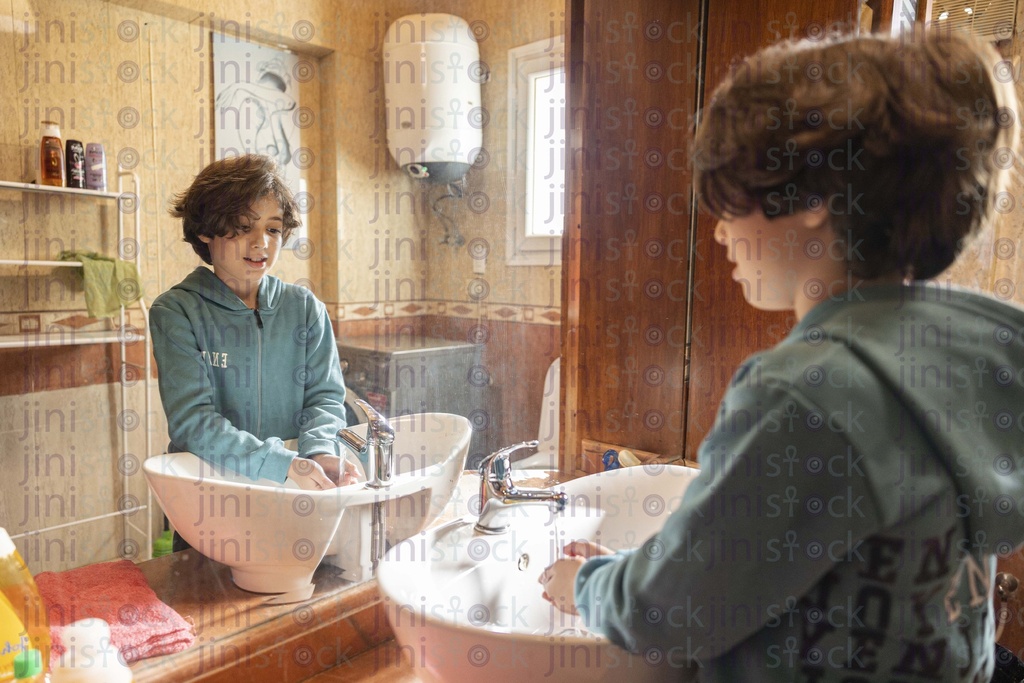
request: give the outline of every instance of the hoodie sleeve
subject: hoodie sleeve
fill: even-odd
[[[772,622],[774,609],[803,596],[865,537],[879,529],[877,507],[866,475],[842,464],[850,462],[850,446],[844,435],[820,422],[821,412],[801,394],[790,389],[756,390],[733,385],[723,401],[716,425],[699,450],[702,469],[661,531],[632,553],[591,559],[580,568],[575,583],[575,601],[589,628],[627,649],[681,663],[719,656]],[[725,617],[726,605],[748,606],[750,620]]]
[[[299,453],[303,458],[320,453],[346,455],[337,437],[338,431],[346,426],[344,401],[346,392],[333,330],[324,304],[315,298],[310,308],[305,335],[307,372],[303,395],[303,410],[299,421],[300,429],[298,443]]]
[[[150,324],[154,353],[159,371],[159,391],[167,418],[169,435],[174,446],[196,454],[206,460],[254,479],[262,478],[283,483],[295,453],[285,447],[280,438],[270,438],[264,441],[252,434],[238,429],[217,410],[208,365],[203,358],[193,325],[188,316],[172,303],[156,301],[150,311]]]

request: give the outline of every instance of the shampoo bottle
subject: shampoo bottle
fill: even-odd
[[[33,578],[5,529],[0,526],[0,637],[6,642],[0,648],[10,653],[10,663],[0,656],[0,681],[6,682],[14,678],[13,659],[18,654],[32,649],[38,650],[44,671],[48,666],[50,650],[50,636],[45,608]]]
[[[86,177],[85,154],[84,146],[80,141],[69,139],[65,144],[66,177],[67,187],[83,189],[86,187]]]
[[[42,121],[42,135],[40,145],[40,184],[63,187],[65,183],[66,172],[63,145],[61,141],[59,125],[51,121]]]
[[[93,190],[106,191],[107,187],[105,154],[101,143],[93,143],[91,142],[86,145],[86,187]]]

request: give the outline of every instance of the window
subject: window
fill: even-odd
[[[511,49],[509,53],[508,128],[508,177],[507,260],[510,265],[558,265],[561,260],[561,239],[566,201],[565,117],[566,97],[563,35]]]

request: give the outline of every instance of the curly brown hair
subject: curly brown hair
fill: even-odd
[[[239,231],[239,218],[244,215],[255,218],[251,211],[252,204],[265,196],[273,196],[280,204],[283,215],[283,242],[286,242],[293,230],[300,225],[297,205],[291,192],[279,174],[273,160],[264,155],[249,154],[213,161],[201,171],[186,190],[175,196],[169,214],[182,219],[184,240],[188,242],[205,263],[212,264],[209,247],[200,237],[233,236]]]
[[[990,222],[998,193],[1005,189],[1010,168],[1016,164],[1020,127],[1011,74],[992,46],[962,34],[930,32],[893,38],[878,36],[843,36],[817,42],[809,40],[772,45],[737,64],[707,105],[694,143],[695,188],[702,207],[721,218],[763,211],[768,219],[805,210],[826,211],[837,239],[846,242],[850,271],[866,280],[895,274],[908,279],[929,279],[949,267],[970,237]]]

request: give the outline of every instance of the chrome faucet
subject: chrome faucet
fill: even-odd
[[[384,417],[365,401],[355,399],[356,405],[363,411],[367,418],[367,430],[365,439],[348,427],[339,430],[338,437],[346,446],[360,455],[370,454],[368,466],[366,487],[377,490],[386,489],[391,485],[394,472],[393,447],[395,436],[394,430]],[[372,503],[371,511],[369,561],[371,572],[375,574],[378,566],[387,549],[387,516],[386,503],[383,499]]]
[[[388,488],[391,484],[394,471],[393,450],[394,430],[384,417],[365,401],[355,398],[355,402],[367,416],[367,434],[365,439],[348,427],[339,430],[338,437],[346,446],[360,455],[370,454],[366,486],[375,489]]]
[[[564,512],[568,498],[565,493],[542,489],[520,489],[515,486],[511,477],[512,470],[510,456],[514,452],[524,448],[537,447],[540,443],[535,439],[504,448],[486,457],[480,465],[480,514],[475,529],[480,532],[488,534],[499,534],[507,531],[510,525],[507,518],[511,507],[524,504],[547,504],[553,513]]]

